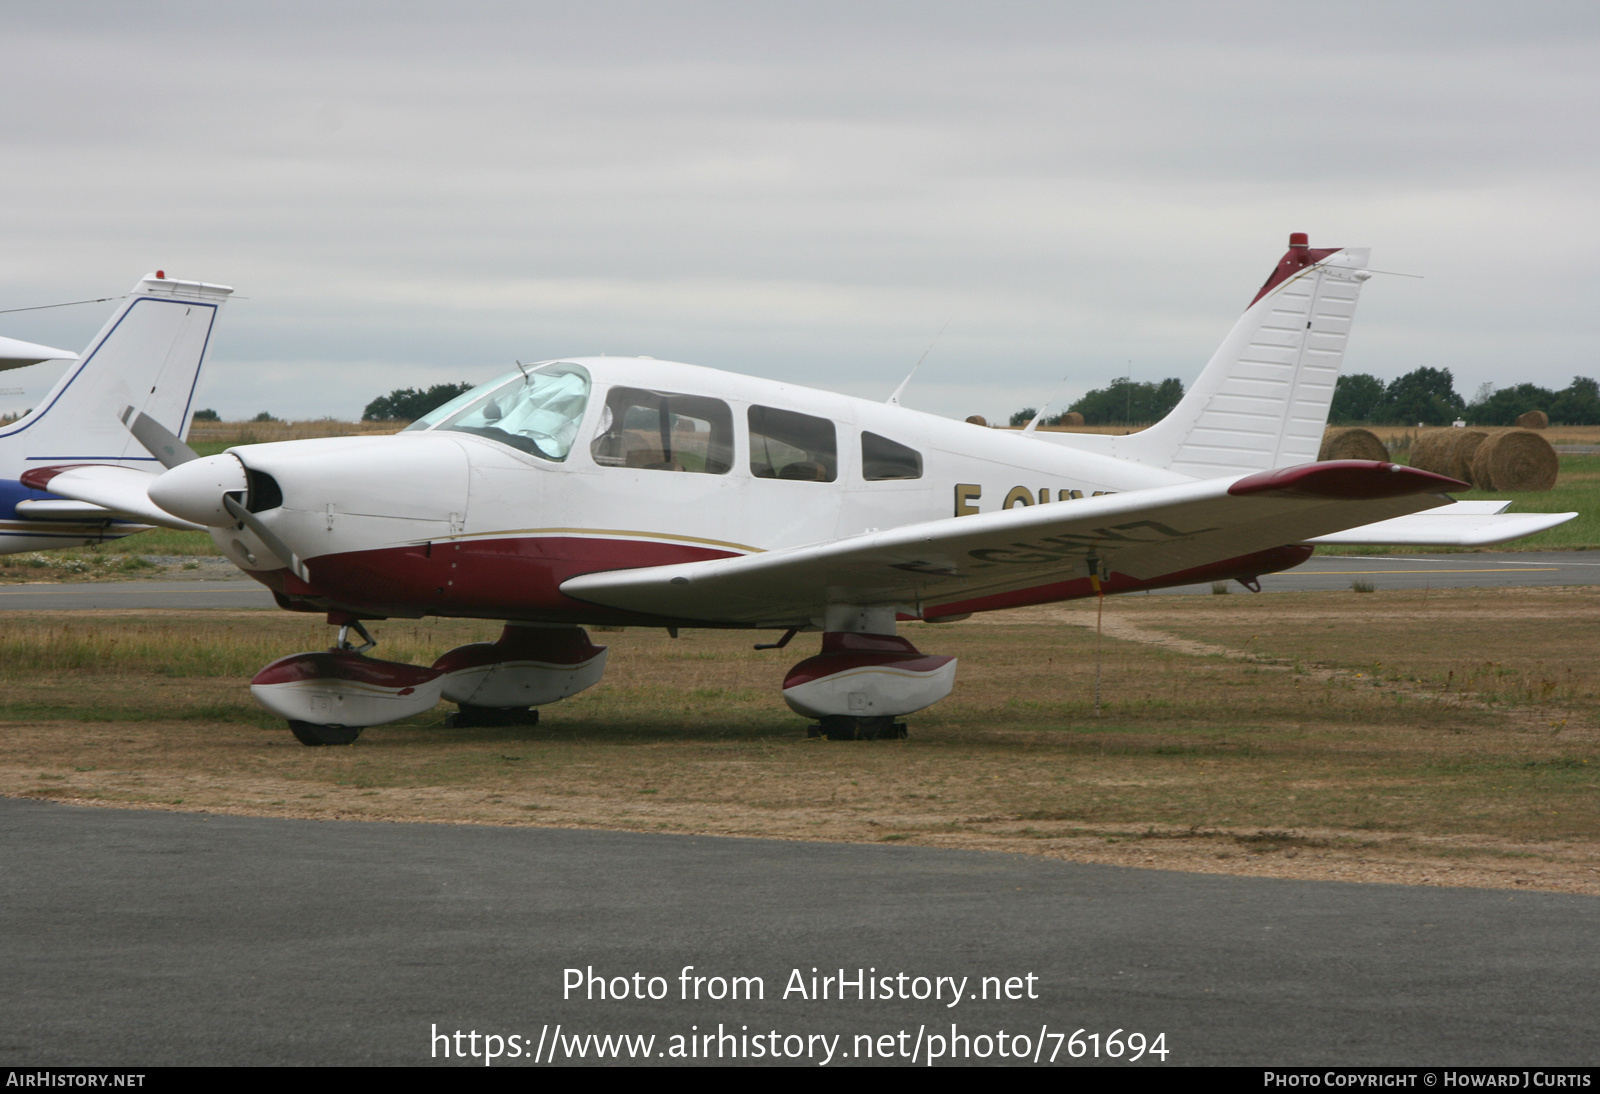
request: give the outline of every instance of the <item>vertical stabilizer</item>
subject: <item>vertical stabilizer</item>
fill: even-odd
[[[185,435],[193,409],[193,395],[218,312],[233,289],[224,286],[168,279],[161,271],[142,279],[76,362],[32,413],[0,431],[0,445],[21,447],[24,466],[37,466],[42,462],[116,462],[140,465],[155,462],[120,420],[124,408],[132,406],[177,436]]]
[[[1289,249],[1179,404],[1152,428],[1124,437],[1107,438],[1076,434],[1048,434],[1050,440],[1202,478],[1242,474],[1316,461],[1362,282],[1368,279],[1368,249],[1312,249],[1304,233],[1293,233]]]

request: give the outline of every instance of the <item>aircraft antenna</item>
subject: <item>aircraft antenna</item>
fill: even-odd
[[[949,325],[953,318],[953,316],[944,324],[905,378],[885,402],[889,405],[899,406],[900,397],[909,384],[916,371],[927,357]]]
[[[514,359],[515,363],[523,375],[525,383],[530,381],[530,377],[527,369],[520,360]]]
[[[81,304],[96,303],[122,299],[122,297],[109,297],[92,299],[26,307],[0,309],[0,314],[5,314],[17,312],[36,310],[43,310],[60,307],[72,306]]]
[[[1023,434],[1035,432],[1046,412],[1066,382],[1071,373],[1067,373],[1053,390],[1050,396],[1041,407],[1034,417],[1024,428]]]

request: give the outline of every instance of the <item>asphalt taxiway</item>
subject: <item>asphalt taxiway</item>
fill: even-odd
[[[822,1062],[815,1035],[836,1036],[833,1064],[870,1062],[924,1063],[935,1036],[988,1036],[986,1064],[1022,1062],[995,1055],[998,1031],[1043,1047],[1042,1060],[1074,1033],[1164,1036],[1168,1064],[1592,1064],[1594,1015],[1600,1012],[1600,899],[1576,895],[1278,880],[1069,864],[1022,856],[913,848],[522,828],[295,820],[103,809],[0,798],[0,945],[7,989],[0,996],[0,1054],[13,1065],[306,1064],[477,1063],[442,1057],[435,1032],[516,1035],[528,1053],[559,1024],[564,1037],[653,1033],[652,1064],[677,1035],[761,1035],[817,1054],[790,1062]],[[964,999],[869,999],[811,998],[812,979],[840,972],[892,979],[891,994],[915,993],[918,977],[967,977]],[[563,998],[568,968],[645,985],[659,975],[663,1000]],[[711,1001],[714,977],[761,977],[762,999]],[[706,979],[700,1000],[682,1000],[684,967]],[[990,976],[999,999],[972,998]]]
[[[1376,556],[1316,556],[1292,570],[1260,577],[1263,592],[1349,590],[1356,581],[1372,585],[1373,590],[1478,587],[1586,585],[1600,584],[1600,552],[1572,551],[1530,552],[1423,554]],[[1166,590],[1162,592],[1212,592],[1210,583]]]

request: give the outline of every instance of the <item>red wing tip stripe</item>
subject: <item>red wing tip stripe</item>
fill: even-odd
[[[1239,480],[1229,487],[1228,494],[1235,496],[1275,493],[1340,500],[1370,500],[1424,493],[1439,493],[1471,489],[1469,484],[1441,475],[1387,462],[1352,460],[1343,460],[1306,464],[1254,474]]]

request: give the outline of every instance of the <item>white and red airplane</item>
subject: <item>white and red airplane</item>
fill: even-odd
[[[245,446],[200,459],[149,418],[123,413],[131,429],[170,469],[133,483],[121,469],[48,467],[28,472],[27,484],[127,513],[143,506],[209,529],[226,556],[273,591],[283,609],[320,612],[341,629],[334,649],[280,658],[253,678],[252,692],[307,744],[349,743],[367,726],[414,716],[444,698],[460,705],[453,724],[530,724],[541,706],[594,685],[605,667],[605,650],[590,643],[584,625],[782,629],[781,649],[797,631],[821,632],[821,651],[792,667],[782,686],[787,704],[833,738],[903,735],[898,718],[934,703],[952,690],[955,659],[919,651],[896,628],[902,620],[951,621],[976,612],[1236,577],[1245,583],[1304,562],[1317,542],[1484,544],[1525,536],[1575,515],[1504,515],[1504,503],[1452,503],[1447,493],[1467,484],[1383,461],[1315,462],[1367,261],[1366,250],[1311,249],[1300,233],[1180,404],[1154,427],[1128,436],[1002,431],[805,387],[646,358],[570,358],[519,367],[447,404],[395,436],[305,440]],[[427,668],[372,659],[363,620],[431,615],[505,620],[500,640],[452,649]]]
[[[152,523],[193,528],[154,506],[142,490],[159,460],[118,418],[128,406],[171,436],[185,436],[193,410],[193,395],[218,314],[232,290],[224,286],[169,279],[159,270],[139,281],[81,355],[0,337],[0,371],[55,360],[73,361],[36,409],[15,422],[0,427],[0,554],[82,545],[110,540],[148,529]],[[124,481],[131,509],[104,506],[77,500],[64,489],[79,472]],[[49,493],[27,486],[28,470],[50,467],[63,486]]]

